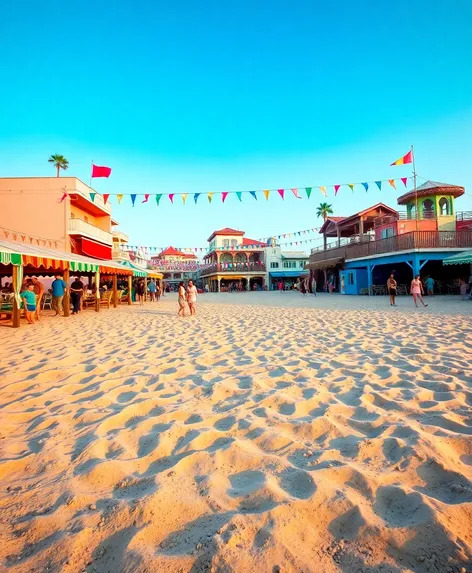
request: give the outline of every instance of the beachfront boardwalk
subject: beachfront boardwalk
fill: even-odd
[[[168,295],[158,303],[85,313],[67,319],[45,317],[40,324],[19,329],[0,328],[0,570],[19,572],[242,572],[449,572],[471,571],[472,563],[472,305],[455,297],[434,297],[427,309],[415,309],[411,297],[399,297],[397,309],[389,306],[388,297],[304,296],[297,293],[237,293],[199,296],[197,318],[178,319],[176,295]]]

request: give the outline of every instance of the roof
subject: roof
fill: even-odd
[[[398,214],[398,212],[394,209],[388,206],[381,202],[378,203],[363,210],[358,212],[358,213],[351,215],[342,219],[343,224],[344,223],[350,220],[358,218],[372,210],[376,209],[381,208],[394,214]]]
[[[451,195],[455,198],[462,196],[465,192],[465,187],[428,180],[417,188],[409,191],[397,199],[398,205],[403,205],[407,204],[418,197],[441,195]]]
[[[327,217],[320,229],[319,232],[321,235],[325,231],[327,226],[332,223],[336,224],[345,219],[345,217],[340,217],[331,216]]]
[[[99,270],[104,273],[113,274],[113,270],[117,270],[122,272],[122,274],[129,274],[118,261],[95,259],[78,254],[55,250],[28,244],[23,244],[6,241],[0,241],[0,253],[5,253],[6,257],[0,254],[0,263],[5,264],[19,264],[14,254],[20,255],[22,259],[23,264],[38,267],[51,268],[52,270],[66,267],[65,263],[69,263],[70,270],[73,272],[95,272]]]
[[[224,236],[244,236],[245,232],[242,231],[229,228],[224,228],[213,232],[211,236],[209,237],[208,242],[210,242],[214,237],[219,235],[219,236],[223,235]]]
[[[242,245],[245,246],[249,246],[249,245],[265,247],[267,246],[267,243],[252,239],[247,238],[243,238]]]
[[[472,250],[468,250],[453,255],[445,258],[443,261],[443,265],[462,264],[468,264],[472,263]]]
[[[156,256],[157,258],[165,256],[185,256],[185,254],[181,251],[171,246],[169,246]]]

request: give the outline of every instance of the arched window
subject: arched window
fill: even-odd
[[[220,263],[231,263],[233,262],[233,258],[232,254],[228,253],[222,253],[220,257]]]
[[[450,214],[449,211],[449,200],[444,197],[442,197],[439,201],[439,205],[440,215],[445,216]]]
[[[434,218],[434,211],[433,202],[431,199],[427,199],[422,203],[423,211],[423,217],[426,218]]]
[[[407,218],[410,219],[416,219],[416,206],[413,202],[413,204],[409,204],[407,207]]]

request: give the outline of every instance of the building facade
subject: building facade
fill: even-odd
[[[308,257],[304,251],[282,251],[281,247],[276,245],[275,239],[273,238],[268,240],[269,246],[264,249],[264,255],[267,272],[266,273],[266,283],[269,290],[277,290],[280,282],[283,282],[284,289],[288,290],[294,287],[308,272],[305,268],[308,261]]]
[[[225,228],[213,232],[208,240],[209,248],[204,258],[201,270],[201,277],[206,288],[212,292],[222,292],[230,290],[261,290],[267,288],[267,277],[265,259],[265,250],[267,243],[251,239],[245,237],[245,232],[229,228]]]
[[[430,275],[446,288],[453,278],[448,275],[451,271],[441,263],[448,256],[472,248],[472,212],[455,212],[455,200],[463,195],[465,191],[463,187],[431,181],[427,181],[415,190],[409,191],[397,199],[398,204],[406,207],[406,212],[400,212],[381,203],[348,217],[327,218],[320,232],[326,237],[336,237],[335,241],[312,251],[308,266],[312,277],[327,290],[335,290],[345,294],[373,294],[383,289],[389,275],[393,270],[398,284],[407,289],[415,274]]]
[[[150,258],[150,267],[153,269],[163,273],[166,286],[171,290],[176,290],[178,284],[182,281],[186,282],[190,280],[197,282],[199,277],[200,266],[198,257],[190,253],[185,253],[171,246],[170,246],[158,254]]]
[[[112,259],[113,247],[113,229],[118,223],[112,220],[110,202],[105,203],[103,197],[76,177],[29,177],[27,178],[0,178],[0,195],[2,199],[2,205],[0,209],[0,228],[10,230],[8,239],[23,242],[35,237],[42,238],[47,242],[47,246],[59,250],[106,260]]]

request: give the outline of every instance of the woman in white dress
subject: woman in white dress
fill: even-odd
[[[192,283],[194,282],[190,280],[188,283],[187,296],[187,302],[189,307],[190,313],[190,315],[195,315],[196,311],[195,306],[197,298],[197,294],[198,292],[196,286]]]

